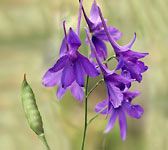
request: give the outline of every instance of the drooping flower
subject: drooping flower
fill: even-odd
[[[92,34],[92,41],[96,49],[97,53],[99,57],[105,60],[107,57],[107,48],[105,43],[104,42],[104,41],[109,42],[105,32],[103,28],[103,26],[101,20],[99,16],[98,9],[98,5],[95,0],[94,0],[90,13],[90,15],[89,19],[85,12],[84,7],[83,10],[84,16],[89,28],[89,30]],[[109,31],[111,36],[116,40],[120,39],[122,35],[122,33],[118,31],[115,27],[111,26],[109,26],[107,27]],[[95,57],[93,52],[91,49],[91,53],[90,58],[93,60]],[[106,21],[107,23],[107,20]]]
[[[53,67],[48,70],[45,74],[42,81],[43,85],[48,86],[46,87],[56,86],[54,85],[59,84],[57,91],[57,97],[61,99],[68,87],[70,88],[71,92],[74,96],[76,98],[80,101],[82,101],[83,97],[83,91],[81,87],[84,87],[85,81],[85,75],[87,75],[91,77],[95,77],[99,75],[100,74],[95,67],[89,60],[88,58],[82,55],[78,52],[78,48],[81,46],[81,42],[79,38],[74,31],[70,27],[69,32],[67,38],[65,37],[63,40],[60,51],[60,58]],[[79,91],[77,93],[76,89],[77,90]]]
[[[124,98],[123,102],[122,100],[122,105],[116,108],[114,108],[112,104],[107,100],[105,100],[99,103],[95,106],[95,110],[97,113],[101,112],[101,114],[105,115],[109,114],[110,116],[109,121],[107,127],[105,131],[105,133],[108,133],[113,127],[117,119],[118,118],[120,129],[120,134],[123,141],[125,141],[127,132],[127,123],[126,114],[132,118],[140,119],[142,115],[144,112],[143,108],[139,105],[135,105],[131,104],[132,99],[139,95],[139,92],[137,91],[133,92],[127,91],[124,94],[123,92]],[[110,106],[110,110],[106,109],[103,112],[102,110],[108,106],[109,104]]]
[[[122,103],[123,99],[123,95],[122,91],[125,87],[125,85],[126,85],[133,81],[134,80],[132,80],[121,75],[116,74],[115,71],[116,70],[111,71],[109,70],[107,66],[106,66],[100,61],[99,56],[98,56],[96,51],[94,45],[91,40],[87,29],[85,28],[88,40],[90,44],[91,48],[93,51],[95,55],[95,57],[100,68],[102,72],[107,89],[108,100],[113,106],[115,108],[119,107]],[[110,104],[109,107],[110,109]]]
[[[129,44],[122,46],[120,46],[110,34],[110,32],[107,26],[106,27],[106,22],[103,17],[103,16],[99,7],[98,8],[99,15],[102,21],[103,26],[109,41],[111,44],[116,54],[117,59],[119,63],[119,65],[118,69],[126,70],[126,71],[130,72],[131,77],[132,79],[136,79],[136,81],[141,82],[142,78],[142,77],[141,73],[145,72],[148,68],[149,67],[145,66],[144,62],[143,62],[138,59],[144,58],[149,53],[144,53],[136,52],[132,51],[131,48],[134,43],[136,39],[136,32],[134,38]]]

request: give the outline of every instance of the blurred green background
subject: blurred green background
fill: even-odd
[[[11,0],[1,0],[0,3],[0,150],[41,150],[43,147],[35,134],[30,129],[23,113],[20,95],[20,90],[24,72],[27,74],[27,79],[35,92],[38,105],[42,115],[47,138],[52,150],[79,150],[81,145],[84,121],[84,104],[79,102],[73,98],[68,91],[60,102],[56,97],[56,88],[46,88],[40,83],[45,71],[57,61],[60,45],[63,37],[62,22],[65,18],[67,22],[67,27],[71,26],[76,30],[78,7],[78,0]],[[137,39],[132,50],[151,53],[144,60],[149,67],[149,70],[143,74],[143,80],[141,84],[135,83],[131,90],[138,90],[143,93],[135,99],[134,102],[140,104],[144,107],[145,112],[141,120],[132,119],[128,118],[128,130],[126,142],[121,141],[118,124],[118,122],[108,134],[103,133],[107,124],[107,120],[102,115],[88,127],[86,141],[86,150],[168,150],[168,78],[168,45],[167,47],[168,39],[168,0],[97,0],[102,9],[104,17],[108,19],[108,25],[112,25],[116,27],[123,33],[123,37],[119,41],[120,44],[125,44],[132,40],[134,32],[137,32]],[[89,98],[88,103],[89,118],[95,114],[93,108],[97,103],[106,97],[106,91],[105,87],[102,83]],[[83,20],[80,34],[83,44],[86,37],[83,28],[86,24]],[[92,1],[84,0],[84,6],[88,15]],[[87,54],[87,47],[82,45],[81,49],[83,54]],[[96,78],[89,83],[90,88],[96,81]],[[108,44],[109,52],[112,47]]]

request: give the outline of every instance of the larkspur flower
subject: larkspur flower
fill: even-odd
[[[101,62],[97,54],[93,44],[89,36],[87,29],[85,29],[90,45],[92,48],[95,55],[97,61],[102,72],[107,89],[107,99],[102,102],[98,103],[95,108],[95,111],[98,113],[104,114],[107,118],[109,114],[110,116],[110,117],[108,125],[104,133],[108,133],[113,127],[116,121],[117,117],[119,118],[120,132],[121,137],[124,142],[126,138],[127,129],[126,114],[127,113],[130,117],[134,118],[139,119],[143,113],[143,108],[139,105],[135,105],[131,104],[133,98],[134,98],[140,94],[138,91],[132,92],[128,91],[129,87],[130,89],[130,83],[134,80],[131,80],[130,74],[127,70],[122,71],[121,75],[116,74],[115,72],[119,67],[120,69],[120,65],[119,63],[115,70],[111,71]]]
[[[132,51],[131,48],[134,43],[136,39],[136,32],[134,38],[129,44],[122,46],[119,45],[111,35],[110,37],[110,33],[107,26],[100,9],[98,6],[98,9],[99,15],[102,21],[103,26],[109,41],[111,44],[116,54],[117,59],[119,63],[119,65],[118,69],[126,70],[131,73],[130,74],[132,79],[136,79],[136,81],[141,82],[142,78],[142,77],[141,73],[145,72],[148,68],[149,67],[145,66],[144,62],[138,60],[145,57],[149,53],[144,53],[136,52]]]
[[[84,87],[85,81],[85,75],[87,75],[91,77],[95,77],[99,75],[100,74],[94,66],[89,60],[88,58],[82,55],[78,52],[78,48],[81,46],[81,42],[79,38],[75,32],[70,28],[66,40],[66,35],[63,40],[60,51],[60,58],[53,67],[48,70],[45,74],[42,81],[43,85],[48,86],[46,87],[56,86],[54,85],[59,84],[57,91],[57,96],[60,100],[66,91],[69,87],[72,94],[72,95],[80,101],[82,101],[83,97],[83,92],[82,87]]]
[[[122,103],[123,99],[123,95],[122,91],[125,87],[126,84],[128,84],[134,80],[132,80],[123,76],[119,75],[115,73],[116,70],[111,71],[100,61],[99,56],[98,56],[96,51],[94,45],[91,40],[87,29],[85,28],[88,40],[90,44],[91,48],[92,49],[94,53],[98,64],[102,72],[107,89],[108,100],[113,106],[115,108],[119,107]],[[110,104],[109,107],[110,109]]]
[[[83,7],[83,10],[84,16],[89,28],[89,30],[92,34],[92,41],[96,49],[97,53],[99,56],[101,58],[105,60],[107,57],[107,48],[105,43],[104,42],[104,41],[109,42],[105,32],[103,28],[103,26],[101,20],[99,16],[98,10],[98,6],[95,0],[94,0],[90,13],[90,17],[87,16]],[[117,40],[121,38],[122,34],[122,33],[118,31],[115,27],[111,26],[109,26],[107,27],[109,31],[111,36],[112,36],[114,40]],[[91,49],[91,53],[90,57],[92,61],[95,58],[94,55],[93,51]],[[86,40],[87,44],[88,44],[87,38]],[[107,20],[106,21],[107,23]]]
[[[105,131],[105,133],[108,133],[113,127],[118,117],[119,124],[120,128],[120,134],[123,141],[125,141],[127,132],[127,123],[126,114],[132,118],[140,119],[142,115],[144,112],[143,108],[139,105],[135,105],[131,104],[132,99],[139,95],[139,92],[137,91],[133,92],[127,91],[123,93],[124,97],[124,100],[122,102],[121,106],[120,106],[116,108],[113,107],[113,104],[109,103],[109,101],[107,100],[105,100],[99,103],[95,106],[95,110],[97,113],[101,112],[101,114],[105,115],[109,114],[110,116],[109,121],[107,127]],[[109,105],[110,105],[110,109],[105,109],[103,112],[102,110],[108,106]]]

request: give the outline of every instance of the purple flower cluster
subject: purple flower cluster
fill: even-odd
[[[48,87],[51,87],[57,85],[55,84],[59,84],[59,86],[57,90],[57,96],[60,100],[62,98],[68,87],[70,90],[73,96],[80,101],[84,100],[83,99],[83,91],[82,87],[84,87],[85,81],[85,75],[87,75],[91,77],[95,77],[99,75],[100,74],[93,64],[89,61],[89,59],[78,52],[78,48],[81,46],[81,42],[78,36],[73,30],[74,29],[70,28],[67,37],[65,34],[65,37],[62,42],[62,44],[60,50],[60,57],[54,66],[47,71],[44,76],[42,82],[42,84]]]
[[[97,104],[94,110],[98,113],[105,114],[106,116],[110,115],[109,123],[105,132],[106,133],[110,131],[114,125],[115,122],[118,116],[119,119],[119,123],[121,131],[121,135],[123,142],[126,138],[127,127],[126,118],[126,113],[131,117],[139,119],[144,112],[142,107],[138,105],[131,104],[133,98],[140,94],[138,91],[132,92],[128,91],[131,86],[131,82],[136,81],[141,82],[142,78],[141,73],[145,72],[148,68],[142,61],[139,61],[139,59],[145,57],[149,53],[141,53],[132,51],[131,48],[136,38],[136,33],[132,42],[127,45],[121,46],[115,41],[120,38],[121,34],[117,29],[115,30],[118,35],[116,40],[110,29],[107,25],[107,21],[103,17],[100,9],[95,0],[92,6],[91,12],[93,14],[89,16],[94,16],[94,18],[98,18],[102,21],[98,23],[96,22],[98,28],[103,28],[101,30],[103,34],[106,38],[106,42],[110,42],[113,48],[116,55],[116,59],[118,60],[118,65],[115,70],[111,71],[108,69],[107,65],[104,65],[99,58],[102,56],[99,53],[100,49],[103,50],[102,44],[102,40],[99,44],[97,38],[94,34],[91,39],[86,28],[86,31],[89,43],[90,43],[91,49],[95,56],[103,75],[104,79],[107,89],[107,99]],[[85,15],[88,25],[90,33],[94,31],[92,29],[94,25]],[[121,75],[119,75],[114,72],[121,69]],[[104,41],[104,37],[98,37]],[[103,56],[107,56],[105,52]],[[105,108],[107,108],[103,111],[101,111]],[[99,33],[100,29],[97,32]],[[97,34],[100,35],[102,34]]]
[[[82,0],[80,0],[80,5],[78,21],[77,29],[77,33],[74,32],[72,28],[70,28],[68,34],[66,34],[65,21],[63,23],[65,37],[63,39],[62,44],[60,50],[60,57],[54,66],[47,71],[43,77],[42,84],[47,87],[51,87],[57,85],[59,85],[57,89],[57,96],[60,100],[68,88],[69,88],[73,96],[81,102],[83,100],[84,94],[82,87],[84,87],[85,83],[85,76],[87,75],[93,78],[98,76],[101,73],[96,69],[94,59],[96,59],[98,65],[102,73],[107,90],[107,99],[97,104],[95,108],[95,111],[104,115],[106,115],[106,117],[110,116],[108,125],[105,133],[109,132],[113,127],[118,117],[122,140],[124,141],[126,138],[127,127],[126,114],[133,118],[139,119],[143,113],[143,108],[139,105],[135,105],[131,103],[133,99],[140,94],[137,90],[133,92],[129,91],[132,82],[138,81],[140,83],[142,79],[142,73],[146,71],[149,68],[141,61],[139,59],[143,58],[149,53],[144,53],[136,52],[132,51],[131,48],[136,38],[136,33],[132,42],[123,46],[121,46],[115,41],[121,38],[122,33],[118,31],[115,27],[107,26],[107,20],[104,19],[99,6],[98,5],[95,0],[94,1],[91,8],[90,17],[87,16],[82,4]],[[80,21],[81,17],[81,11],[83,11],[83,14],[89,29],[89,31],[85,27],[87,38],[85,43],[90,44],[91,50],[90,60],[78,52],[79,47],[81,46],[81,42],[79,38]],[[118,64],[115,70],[109,70],[107,62],[105,65],[102,61],[107,59],[108,53],[107,48],[105,42],[109,42],[113,48]],[[117,70],[121,70],[121,74],[116,73]],[[93,35],[90,38],[90,32]]]

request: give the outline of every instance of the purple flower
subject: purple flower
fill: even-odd
[[[136,52],[132,51],[131,48],[136,38],[136,33],[135,36],[133,40],[130,44],[123,46],[118,47],[114,47],[114,50],[116,54],[117,60],[119,61],[120,67],[117,69],[120,69],[125,70],[129,72],[132,79],[134,79],[139,82],[141,82],[142,78],[142,77],[141,73],[145,72],[148,68],[149,67],[145,66],[144,62],[143,62],[138,59],[144,58],[147,54],[148,56],[148,53],[144,53]],[[113,42],[115,42],[114,40]]]
[[[130,49],[135,41],[136,37],[136,32],[134,39],[129,44],[122,46],[118,45],[114,38],[110,35],[110,32],[108,28],[101,12],[100,8],[98,6],[98,9],[99,15],[102,21],[103,26],[109,41],[114,49],[114,50],[116,54],[117,60],[119,61],[118,70],[120,69],[125,70],[129,72],[130,72],[131,78],[136,80],[141,83],[142,77],[141,73],[145,72],[148,68],[142,61],[139,61],[139,59],[144,58],[149,53],[145,53],[135,52]]]
[[[133,92],[127,91],[124,94],[123,92],[124,98],[122,105],[117,108],[114,108],[112,104],[110,102],[110,110],[105,109],[103,112],[102,110],[109,105],[109,101],[107,100],[105,100],[97,104],[95,108],[95,110],[98,114],[101,110],[102,111],[101,114],[106,115],[106,114],[110,114],[109,122],[108,123],[107,127],[105,131],[105,133],[108,133],[113,127],[116,121],[116,120],[118,116],[120,129],[120,134],[123,141],[125,141],[127,132],[127,127],[126,114],[131,117],[133,118],[140,119],[142,115],[144,112],[143,108],[139,105],[135,105],[131,104],[132,99],[139,95],[139,92],[137,91]]]
[[[107,37],[100,18],[99,15],[98,10],[98,6],[95,0],[94,0],[90,13],[90,18],[88,18],[84,10],[83,8],[83,10],[84,16],[89,28],[89,29],[92,34],[92,41],[100,58],[101,58],[105,60],[107,57],[107,49],[105,44],[104,41],[109,42],[109,41]],[[115,27],[109,26],[107,27],[109,31],[111,36],[116,40],[120,39],[122,35],[122,33],[118,31]],[[91,49],[91,54],[90,58],[93,59],[95,58],[92,50]],[[107,23],[107,20],[106,21]]]
[[[96,51],[94,45],[91,40],[88,32],[86,28],[86,31],[89,43],[90,43],[91,49],[92,49],[94,53],[98,64],[102,72],[107,89],[108,100],[113,106],[115,108],[119,107],[122,103],[123,99],[123,95],[122,90],[125,89],[125,85],[126,85],[133,81],[132,80],[123,76],[119,75],[115,73],[115,70],[111,71],[109,70],[107,66],[106,66],[100,61],[99,56],[98,56]]]
[[[87,75],[91,77],[95,77],[99,75],[100,74],[95,67],[89,60],[88,58],[82,55],[78,52],[78,48],[81,46],[81,42],[79,38],[74,31],[70,27],[69,32],[66,40],[66,35],[63,40],[60,51],[60,58],[53,67],[48,70],[45,74],[42,81],[43,85],[47,87],[56,86],[54,85],[59,84],[59,86],[57,90],[57,97],[61,99],[68,87],[70,88],[71,92],[74,96],[76,98],[80,101],[82,101],[83,97],[83,91],[81,87],[84,87],[85,81],[85,75]]]

